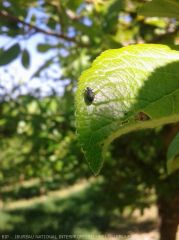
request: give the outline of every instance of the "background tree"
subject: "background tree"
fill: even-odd
[[[34,72],[31,77],[40,79],[43,85],[49,79],[53,78],[54,83],[51,91],[48,96],[42,98],[43,93],[38,89],[31,91],[25,83],[13,87],[11,93],[1,83],[1,116],[0,123],[1,145],[1,186],[23,179],[40,178],[42,182],[47,181],[49,177],[59,184],[70,184],[82,178],[92,176],[85,161],[76,138],[74,118],[74,94],[79,76],[83,70],[90,66],[91,62],[104,50],[139,43],[164,43],[176,48],[178,43],[178,32],[179,26],[178,19],[179,5],[177,0],[164,1],[153,0],[150,4],[143,1],[95,0],[77,1],[69,0],[45,0],[41,1],[9,0],[3,0],[0,4],[0,35],[8,38],[0,52],[0,65],[10,73],[11,71],[10,64],[18,60],[27,71],[33,66],[34,59],[31,48],[28,43],[39,36],[36,48],[45,62]],[[175,172],[165,179],[161,178],[166,172],[166,150],[172,138],[178,131],[178,125],[172,125],[159,129],[129,134],[116,141],[111,147],[111,152],[107,152],[108,158],[107,163],[100,175],[103,180],[100,184],[100,189],[103,193],[102,200],[108,214],[117,210],[123,211],[128,206],[143,209],[151,204],[150,194],[155,190],[160,214],[162,221],[161,230],[161,239],[174,239],[179,219],[178,198],[178,172]],[[61,74],[48,74],[53,67],[60,68]],[[63,83],[63,94],[58,95],[57,82]],[[22,90],[25,86],[29,93],[23,97]],[[51,188],[56,187],[55,183]]]

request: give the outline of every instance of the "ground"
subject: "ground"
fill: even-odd
[[[104,210],[97,201],[96,196],[91,187],[94,182],[94,178],[89,181],[82,181],[70,187],[45,193],[42,188],[39,196],[31,197],[28,199],[25,195],[23,199],[19,199],[15,194],[13,200],[6,198],[6,201],[1,201],[0,230],[0,234],[8,234],[12,236],[19,234],[49,234],[53,235],[66,234],[73,234],[80,235],[82,240],[92,239],[94,235],[99,237],[94,238],[100,240],[107,239],[111,240],[115,239],[124,240],[159,240],[159,235],[157,229],[158,225],[157,210],[156,206],[154,205],[149,209],[145,209],[144,213],[142,216],[139,211],[135,210],[132,215],[125,213],[123,215],[115,214],[109,219]],[[23,183],[23,187],[29,189],[30,184],[34,186],[34,182],[30,183]],[[6,187],[4,190],[7,196],[10,191],[12,191],[11,187]]]

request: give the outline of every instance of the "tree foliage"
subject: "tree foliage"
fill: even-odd
[[[43,97],[39,89],[33,92],[29,90],[29,94],[25,96],[21,95],[23,84],[14,87],[11,93],[1,85],[1,104],[0,127],[1,140],[0,172],[1,186],[24,179],[36,178],[57,180],[61,183],[71,183],[81,178],[92,176],[77,140],[75,122],[74,96],[77,86],[77,82],[83,70],[87,69],[95,58],[105,50],[112,49],[108,53],[122,51],[121,47],[142,43],[164,44],[173,49],[177,49],[179,24],[178,19],[178,0],[163,0],[161,5],[159,0],[147,1],[129,0],[125,1],[113,0],[44,0],[40,1],[34,0],[29,1],[21,0],[1,0],[0,5],[0,34],[7,40],[0,50],[0,66],[10,73],[14,62],[18,61],[26,70],[30,70],[35,64],[31,42],[38,38],[35,48],[44,63],[32,73],[32,78],[40,78],[43,86],[47,77],[44,73],[56,66],[60,67],[61,75],[53,75],[54,86],[60,81],[63,85],[63,94],[56,96],[57,88],[53,87],[52,96]],[[179,130],[178,125],[171,125],[128,134],[116,140],[105,154],[106,163],[100,174],[101,178],[100,188],[103,193],[101,201],[111,213],[117,209],[124,210],[126,206],[138,207],[142,209],[152,202],[150,196],[155,192],[158,199],[172,198],[178,190],[178,171],[173,171],[171,175],[167,175],[166,154],[169,143]],[[172,82],[165,78],[164,66],[156,74],[156,78],[167,83],[167,88],[155,84],[155,97],[167,90],[174,83],[178,86],[176,68],[175,63],[169,61],[167,67],[167,74],[171,72],[176,74],[176,79]],[[150,68],[154,60],[157,66],[161,67],[160,63],[168,59],[162,58],[162,51],[171,51],[175,56],[175,51],[167,48],[158,52],[157,59],[151,57],[147,63],[147,74],[152,73]],[[139,60],[139,53],[137,60],[133,59],[131,65],[135,68],[140,61],[141,66],[146,64],[147,59]],[[173,157],[176,152],[171,145],[168,155],[170,163],[174,163]],[[88,86],[88,80],[83,72],[84,87],[96,88],[95,81]],[[135,122],[141,119],[141,115],[136,113],[129,117],[135,117]],[[94,71],[99,63],[96,59],[96,66],[92,67],[91,77],[95,76]],[[91,116],[87,111],[84,116],[88,118],[90,123]],[[142,74],[140,70],[139,76],[142,84]],[[133,71],[134,78],[137,79],[137,74]],[[104,73],[109,67],[107,62]],[[112,68],[116,61],[111,61]],[[154,111],[158,114],[158,106]],[[150,56],[154,54],[151,48]],[[109,115],[111,110],[104,113]],[[125,115],[124,120],[130,116]],[[22,76],[23,81],[27,76]],[[88,105],[89,110],[93,105]],[[104,87],[99,89],[100,93]],[[151,95],[145,92],[148,97]],[[170,110],[169,106],[166,110]]]

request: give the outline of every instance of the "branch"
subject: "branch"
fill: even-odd
[[[62,34],[54,32],[45,30],[45,29],[40,28],[36,26],[22,20],[15,16],[9,14],[8,12],[4,11],[0,11],[0,17],[6,18],[11,21],[14,22],[15,20],[15,22],[23,24],[24,26],[28,26],[30,29],[34,29],[37,32],[42,33],[47,35],[52,36],[63,39],[64,40],[65,40],[76,43],[81,46],[87,46],[82,43],[76,41],[76,38],[69,37],[61,33]]]

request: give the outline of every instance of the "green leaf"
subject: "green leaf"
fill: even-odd
[[[17,42],[17,44],[15,44],[6,50],[1,51],[0,56],[0,66],[6,65],[10,63],[18,57],[20,53],[21,49],[20,50],[20,46]]]
[[[78,84],[78,88],[76,94],[76,124],[80,142],[90,166],[94,173],[98,174],[102,166],[104,153],[107,147],[113,140],[121,135],[134,130],[156,127],[165,124],[179,121],[179,51],[171,50],[168,46],[153,44],[139,44],[126,47],[120,49],[108,50],[102,53],[93,63],[91,68],[82,73]]]
[[[170,145],[168,149],[167,156],[167,165],[168,173],[170,174],[179,169],[179,133],[178,133],[173,140]]]
[[[162,17],[166,17],[179,19],[179,1],[175,0],[154,0],[149,2],[148,2],[143,5],[143,6],[138,9],[138,14],[140,14],[146,16]]]
[[[30,64],[30,57],[29,53],[25,48],[22,53],[22,57],[21,62],[22,60],[22,64],[27,70],[29,68]]]
[[[38,77],[39,77],[40,73],[51,65],[53,61],[54,57],[54,56],[48,59],[38,68],[36,72],[34,72],[32,76],[31,77],[31,78]]]
[[[109,6],[105,15],[104,16],[105,21],[104,22],[104,29],[106,32],[110,32],[116,28],[117,28],[117,22],[119,17],[119,13],[124,7],[124,1],[122,0],[118,1],[120,0],[113,0],[111,4]]]
[[[39,52],[44,53],[50,50],[51,48],[52,50],[52,45],[46,44],[38,44],[37,49]]]
[[[65,0],[64,3],[67,7],[75,11],[83,2],[82,0],[77,0],[73,1],[69,0]]]

